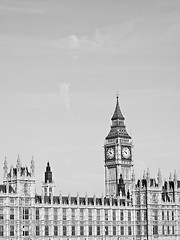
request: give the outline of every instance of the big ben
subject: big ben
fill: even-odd
[[[130,192],[131,190],[133,161],[132,160],[132,141],[131,136],[127,133],[125,123],[124,124],[125,119],[121,111],[119,104],[118,95],[115,110],[113,115],[111,119],[112,123],[110,131],[107,136],[105,140],[104,150],[105,156],[105,193],[107,197],[112,196],[117,196],[121,194],[125,196],[129,190]],[[122,190],[119,184],[124,185]]]

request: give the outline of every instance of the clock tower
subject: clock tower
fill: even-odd
[[[132,159],[132,141],[131,136],[127,133],[125,123],[124,124],[125,119],[120,109],[118,97],[117,95],[117,100],[115,110],[113,115],[111,119],[112,123],[111,128],[109,133],[105,139],[104,151],[105,155],[105,193],[107,197],[120,195],[124,196],[131,191],[132,175],[133,162]]]

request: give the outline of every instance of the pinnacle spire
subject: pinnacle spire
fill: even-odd
[[[120,120],[124,120],[125,119],[120,109],[119,102],[119,97],[118,92],[116,97],[117,99],[115,110],[113,115],[111,119],[112,121],[115,120],[119,119]]]

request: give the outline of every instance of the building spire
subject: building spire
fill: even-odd
[[[115,110],[113,115],[111,119],[112,121],[115,120],[119,119],[120,120],[124,120],[125,119],[120,109],[119,102],[119,96],[118,91],[116,95],[117,100]]]

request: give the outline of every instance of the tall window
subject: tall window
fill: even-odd
[[[157,235],[158,233],[158,225],[153,225],[153,235]]]
[[[84,209],[80,209],[80,221],[83,221],[84,219]]]
[[[23,208],[23,219],[28,220],[29,218],[29,208]]]
[[[121,226],[121,235],[124,235],[124,226]]]
[[[36,226],[36,236],[39,236],[40,234],[40,226]]]
[[[144,211],[144,221],[148,220],[147,219],[147,213],[148,212]]]
[[[45,236],[49,236],[49,226],[47,224],[45,227]]]
[[[100,233],[100,226],[97,226],[97,234],[99,237]]]
[[[167,211],[167,220],[169,220],[169,211]]]
[[[105,235],[108,235],[108,226],[105,226]]]
[[[3,225],[0,225],[0,236],[3,236],[4,234],[4,229]]]
[[[131,226],[128,226],[128,235],[132,235],[132,231]]]
[[[112,220],[115,221],[116,221],[116,212],[117,211],[113,210],[112,215]]]
[[[116,226],[113,226],[113,234],[115,237],[116,233]]]
[[[23,236],[28,236],[29,234],[29,226],[23,226]]]
[[[12,206],[10,209],[10,219],[14,219],[14,208]]]
[[[4,203],[4,198],[2,197],[0,197],[0,205],[3,205]]]
[[[67,227],[65,226],[63,226],[63,236],[66,236],[67,234]]]
[[[162,212],[162,220],[164,220],[165,219],[164,212],[163,210]]]
[[[175,233],[175,229],[173,225],[172,227],[172,235],[176,234]]]
[[[84,234],[84,226],[80,226],[80,235],[83,236]]]
[[[174,220],[174,211],[172,211],[172,220]]]
[[[97,209],[96,212],[96,220],[99,221],[100,221],[100,209]]]
[[[153,217],[155,221],[158,220],[158,211],[157,210],[153,210]]]
[[[109,210],[105,209],[105,220],[108,221],[108,211]]]
[[[71,219],[74,220],[75,220],[75,209],[73,209],[75,208],[71,209]]]
[[[10,225],[10,236],[14,236],[14,225]]]
[[[124,215],[123,211],[120,211],[120,220],[123,221],[124,219]]]
[[[140,225],[137,225],[137,235],[140,235],[141,234],[141,230]]]
[[[63,208],[63,220],[66,220],[66,210],[67,209]],[[66,235],[65,234],[65,236],[66,236]]]
[[[92,209],[88,209],[88,220],[91,221],[92,221]]]
[[[56,208],[54,208],[54,219],[55,221],[58,220],[58,209]]]
[[[89,226],[89,236],[92,236],[92,226]]]
[[[131,211],[129,209],[128,214],[128,221],[131,222]]]
[[[4,216],[3,215],[3,207],[0,207],[0,219],[2,220]]]
[[[36,208],[36,220],[39,220],[39,208]]]
[[[140,221],[141,220],[140,211],[138,209],[137,214],[137,221]]]
[[[75,236],[75,226],[72,226],[72,230],[71,228],[72,232],[72,234],[71,232],[72,236]]]
[[[56,224],[54,227],[54,236],[58,236],[58,226]]]
[[[48,208],[43,209],[45,210],[45,220],[49,220],[49,208]]]
[[[163,224],[162,229],[162,233],[164,236],[165,232],[165,229]]]
[[[167,226],[167,233],[169,236],[170,232],[170,228],[171,227]]]

